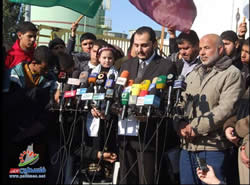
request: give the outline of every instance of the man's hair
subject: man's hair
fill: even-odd
[[[135,32],[134,32],[131,37],[130,40],[130,44],[127,50],[128,54],[130,52],[133,46],[134,40],[134,38]]]
[[[249,41],[250,37],[247,38],[247,39],[243,41],[242,46],[245,45],[249,46],[250,44],[250,39]]]
[[[145,26],[138,28],[135,33],[135,34],[139,34],[140,35],[144,33],[148,33],[150,37],[150,42],[151,40],[154,44],[156,41],[156,36],[155,31],[150,27]]]
[[[51,49],[52,49],[56,46],[60,44],[64,46],[65,46],[65,42],[60,38],[56,38],[52,40],[51,40],[48,45],[50,50]]]
[[[74,61],[72,55],[69,54],[64,52],[59,52],[57,57],[59,66],[61,70],[67,70],[73,67],[74,67]]]
[[[52,54],[48,47],[43,45],[44,46],[39,46],[35,49],[33,57],[33,61],[37,64],[45,63],[49,64],[52,59]]]
[[[97,39],[95,35],[89,32],[85,32],[87,33],[82,34],[80,38],[80,43],[82,43],[82,41],[87,40],[96,40]]]
[[[185,33],[185,32],[180,33],[176,40],[177,44],[183,44],[184,41],[187,41],[188,42],[193,46],[199,45],[199,38],[197,34],[194,30],[190,30],[189,33]]]
[[[234,43],[235,42],[238,40],[238,36],[237,36],[236,32],[235,32],[231,30],[229,30],[222,32],[223,33],[219,36],[223,39],[221,40],[228,40]]]
[[[218,37],[217,41],[216,45],[217,43],[217,47],[223,47],[224,45],[224,44],[221,37]]]
[[[121,47],[117,46],[118,45],[113,45],[116,51],[116,60],[120,58],[124,57],[124,53]]]
[[[38,30],[35,25],[31,22],[26,21],[21,23],[17,26],[17,32],[22,32],[20,33],[24,34],[29,31],[39,32],[38,31]]]
[[[99,46],[99,48],[102,47],[106,45],[108,45],[108,44],[105,40],[101,39],[96,39],[98,40],[94,40],[93,45],[94,46]]]

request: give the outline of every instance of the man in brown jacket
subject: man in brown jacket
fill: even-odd
[[[240,71],[232,65],[232,60],[226,56],[221,38],[217,35],[213,34],[209,34],[201,37],[199,46],[200,50],[199,54],[201,59],[201,64],[196,66],[192,72],[186,77],[187,88],[185,92],[183,92],[183,101],[180,106],[184,111],[184,115],[177,120],[177,130],[181,138],[181,146],[182,150],[180,156],[180,180],[181,184],[199,184],[201,183],[196,174],[196,169],[198,166],[198,159],[203,158],[209,165],[213,166],[215,173],[220,181],[226,180],[226,171],[229,167],[225,166],[231,163],[227,161],[228,153],[228,149],[232,146],[225,137],[223,133],[223,124],[234,112],[234,105],[241,96],[243,91],[243,81]]]

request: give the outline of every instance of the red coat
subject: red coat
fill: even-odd
[[[20,47],[20,41],[18,38],[12,47],[7,53],[7,55],[5,61],[5,67],[7,68],[11,68],[24,61],[31,62],[33,57],[34,50],[36,46],[36,44],[34,44],[34,48],[32,50],[28,51],[23,51]]]

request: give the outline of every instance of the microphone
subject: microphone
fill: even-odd
[[[163,90],[165,88],[166,84],[166,77],[167,79],[166,75],[160,75],[157,79],[155,88],[156,88],[157,91],[159,95],[159,96],[161,100],[164,95]]]
[[[71,107],[71,102],[73,97],[75,97],[76,93],[76,87],[80,85],[79,74],[81,73],[78,71],[74,71],[72,74],[72,78],[68,78],[67,84],[71,85],[71,89],[70,91],[72,92],[68,92],[66,91],[64,95],[64,98],[69,98],[69,99],[66,105],[67,107]]]
[[[125,91],[130,93],[131,92],[131,88],[134,82],[134,80],[130,79],[129,81],[128,79],[127,85],[124,89],[123,92],[125,92]]]
[[[88,80],[88,73],[89,75],[88,71],[84,71],[80,73],[79,78],[80,82],[80,86],[77,90],[76,92],[77,100],[76,109],[78,109],[79,103],[80,103],[82,94],[86,93],[87,92]]]
[[[87,93],[83,94],[82,95],[81,99],[84,100],[86,100],[84,107],[84,110],[88,110],[89,109],[88,105],[89,107],[89,100],[92,100],[94,92],[94,87],[98,74],[99,73],[91,73],[89,76],[88,80],[89,86],[87,90]]]
[[[101,104],[100,100],[104,100],[105,94],[104,95],[105,91],[104,86],[107,78],[106,74],[101,72],[97,77],[96,82],[96,93],[94,95],[93,99],[94,101],[92,102],[92,106],[97,107],[95,108],[100,109],[100,104]]]
[[[115,98],[118,99],[119,99],[121,95],[123,90],[126,85],[129,75],[129,72],[127,70],[123,70],[120,76],[120,77],[117,78],[116,82],[115,89],[118,89],[114,92],[116,92],[115,94]]]
[[[151,81],[149,80],[143,80],[141,84],[141,89],[138,99],[137,97],[137,101],[136,105],[139,106],[139,113],[142,114],[143,112],[144,101],[144,97],[148,94],[148,89],[150,85]]]
[[[135,110],[135,106],[137,102],[137,98],[140,92],[141,88],[141,84],[133,84],[131,87],[131,92],[129,98],[129,103],[128,103],[131,107],[132,110]]]
[[[160,91],[165,88],[166,82],[166,76],[165,75],[161,75],[157,78],[156,85],[156,89],[160,90]]]
[[[121,119],[123,120],[126,114],[126,118],[127,116],[128,108],[128,104],[131,90],[134,80],[130,79],[128,82],[128,85],[124,90],[122,94],[121,104],[123,105],[122,110]]]
[[[148,89],[150,95],[151,94],[155,94],[156,92],[156,84],[158,77],[154,77],[156,78],[153,78],[152,83],[150,85]]]
[[[144,101],[144,105],[147,105],[148,109],[147,113],[147,117],[150,117],[152,111],[152,107],[159,108],[160,104],[160,99],[157,95],[158,93],[156,88],[156,84],[158,77],[154,77],[156,78],[153,78],[152,82],[149,87],[148,92],[149,90],[149,94],[145,96]]]
[[[127,112],[129,97],[129,92],[123,92],[121,96],[121,104],[123,105],[122,109],[121,120],[124,120],[125,115]]]
[[[72,90],[70,91],[65,91],[64,94],[64,98],[71,98],[76,96],[76,90]]]
[[[57,77],[58,82],[61,83],[66,83],[67,81],[67,73],[62,71],[60,71]]]
[[[141,87],[140,96],[144,96],[148,94],[148,90],[151,83],[151,81],[149,80],[143,80],[142,84],[141,82]]]
[[[88,85],[88,75],[89,75],[88,71],[85,71],[81,72],[79,76],[80,82],[80,88],[86,88]]]
[[[181,96],[181,92],[186,90],[186,87],[187,85],[185,81],[185,76],[181,75],[180,75],[177,80],[174,81],[173,89],[176,89],[176,99],[175,106],[179,103]]]
[[[113,73],[108,77],[110,78],[106,80],[105,86],[106,90],[105,99],[107,99],[106,104],[105,112],[104,115],[107,116],[110,108],[110,105],[113,99],[114,91],[115,79],[115,75]]]
[[[107,77],[106,74],[101,72],[97,77],[96,81],[97,93],[104,93],[105,91],[105,89],[104,88]]]
[[[172,100],[172,95],[171,97],[172,91],[172,89],[175,77],[174,74],[171,73],[167,75],[166,83],[168,87],[168,92],[167,103],[166,112],[169,113]]]

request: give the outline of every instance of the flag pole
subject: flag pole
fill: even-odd
[[[244,16],[243,18],[243,22],[244,24],[246,20],[246,16]]]
[[[74,22],[78,24],[80,21],[84,16],[85,15],[81,15],[76,21],[77,22]]]
[[[165,28],[166,27],[162,26],[161,34],[161,38],[160,49],[160,56],[162,56],[163,52],[163,48],[164,38]]]

